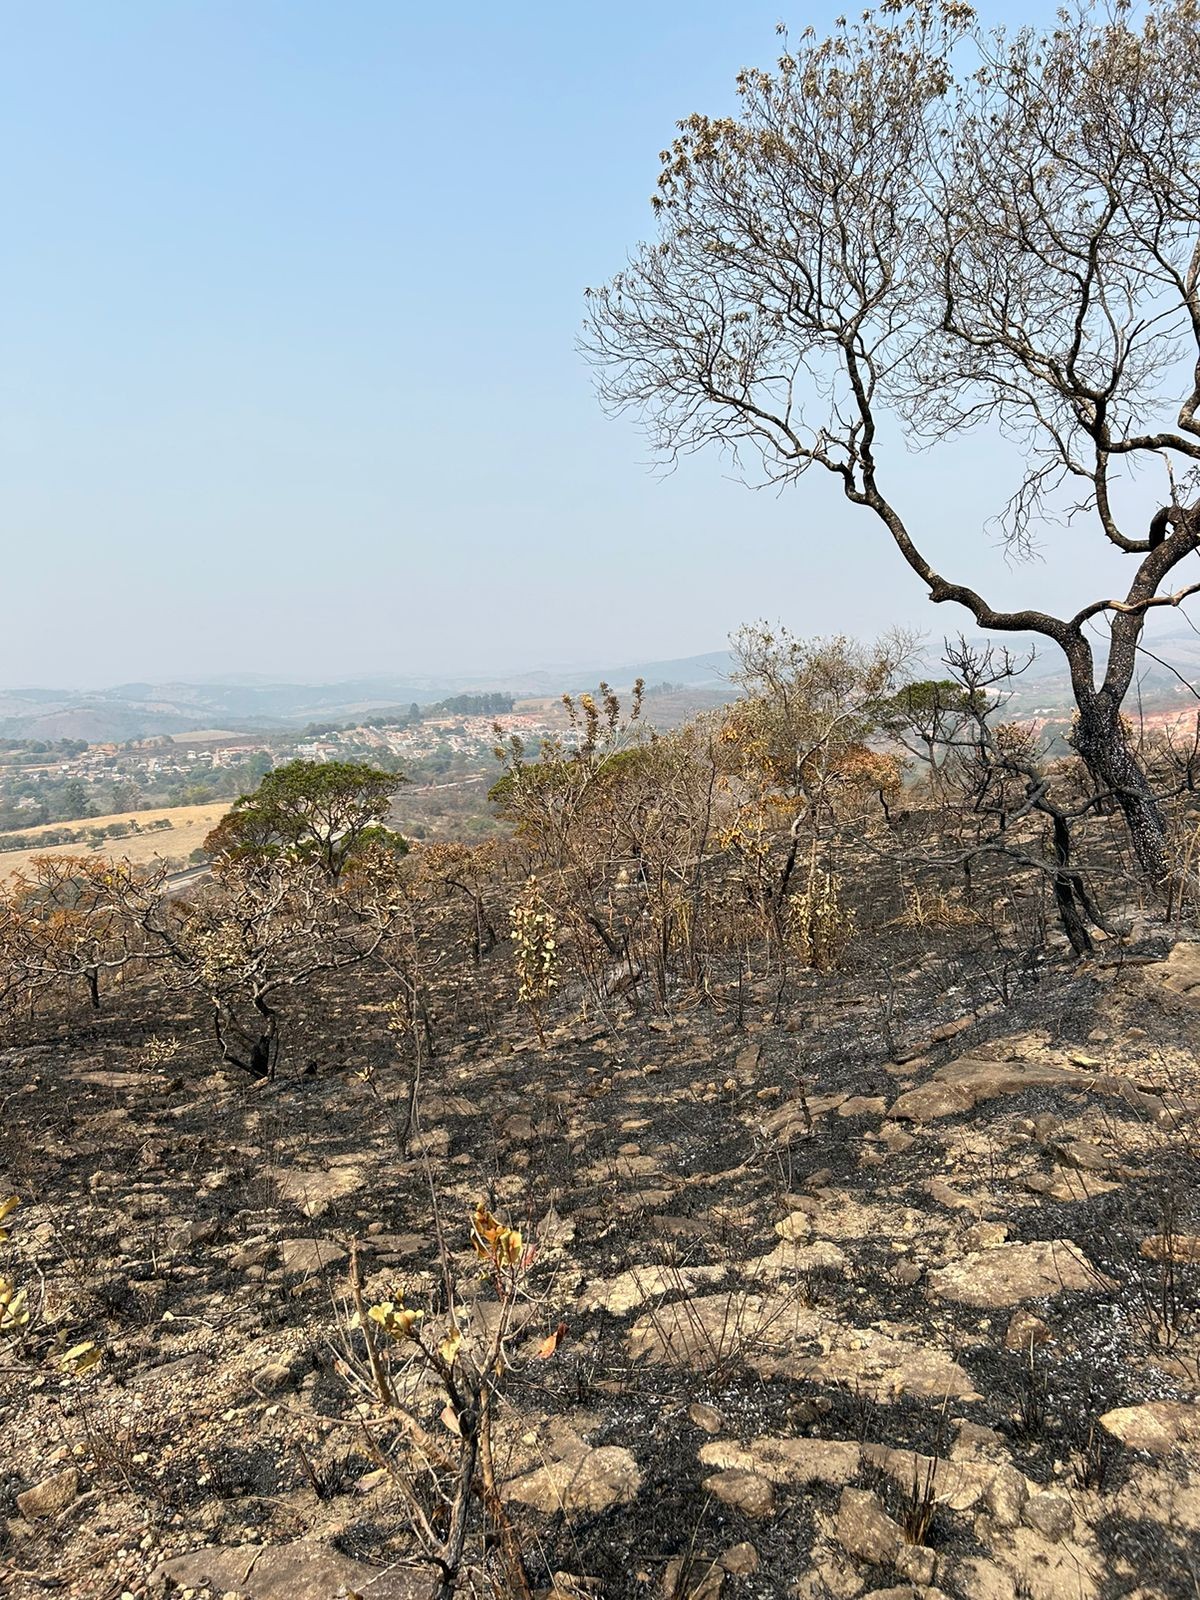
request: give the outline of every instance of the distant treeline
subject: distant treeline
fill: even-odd
[[[319,737],[333,733],[350,731],[357,727],[376,729],[394,729],[415,726],[426,720],[447,715],[477,716],[484,715],[494,716],[512,712],[516,696],[507,692],[487,692],[456,695],[422,707],[415,702],[406,710],[391,709],[375,713],[347,722],[311,722],[302,729],[302,737]]]
[[[164,817],[143,823],[134,820],[111,823],[102,828],[53,828],[37,834],[8,833],[0,835],[0,853],[24,850],[41,850],[50,851],[60,846],[88,843],[98,846],[110,840],[122,838],[135,834],[173,830],[173,821]]]
[[[88,741],[68,738],[51,741],[10,738],[0,738],[0,756],[10,756],[36,758],[49,755],[64,758],[71,758],[85,753],[89,747]]]
[[[492,693],[462,694],[444,699],[435,706],[426,708],[426,715],[448,714],[471,715],[497,715],[511,712],[516,699],[511,693],[493,692]]]

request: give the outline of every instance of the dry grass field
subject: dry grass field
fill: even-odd
[[[136,822],[144,830],[162,819],[169,819],[172,828],[130,834],[94,845],[84,841],[71,844],[49,844],[24,850],[0,853],[0,882],[27,867],[32,857],[46,850],[68,854],[102,853],[118,860],[125,859],[138,863],[170,857],[185,859],[203,840],[229,808],[231,802],[227,800],[196,806],[184,806],[111,814],[78,822],[78,830],[101,828],[120,822]],[[31,839],[61,829],[65,824],[57,823],[23,830]]]

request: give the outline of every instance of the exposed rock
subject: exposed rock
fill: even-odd
[[[1161,1457],[1169,1455],[1174,1448],[1200,1443],[1200,1405],[1181,1401],[1161,1400],[1134,1406],[1114,1409],[1100,1417],[1100,1424],[1129,1448]]]
[[[868,1444],[862,1447],[863,1458],[893,1478],[904,1491],[910,1489],[914,1479],[924,1485],[932,1472],[932,1490],[936,1503],[956,1512],[968,1511],[976,1507],[985,1497],[998,1475],[1006,1469],[999,1463],[986,1461],[936,1458],[928,1457],[912,1451]]]
[[[296,1380],[292,1368],[284,1362],[267,1363],[255,1373],[252,1380],[252,1386],[260,1394],[273,1394],[282,1392],[294,1386]]]
[[[788,1591],[791,1600],[849,1600],[862,1594],[865,1585],[854,1563],[840,1556],[830,1557],[818,1549],[813,1552],[814,1567],[790,1584]],[[911,1600],[906,1593],[905,1600]]]
[[[903,1544],[901,1529],[886,1512],[875,1493],[846,1486],[842,1492],[836,1523],[837,1538],[849,1553],[874,1564],[892,1565]]]
[[[708,1370],[765,1338],[773,1344],[786,1341],[794,1329],[799,1307],[789,1307],[780,1318],[781,1306],[770,1297],[731,1292],[698,1297],[685,1302],[668,1304],[636,1320],[626,1340],[632,1358]]]
[[[623,1315],[650,1300],[659,1299],[669,1294],[689,1293],[699,1286],[720,1282],[727,1275],[724,1266],[670,1266],[648,1265],[634,1268],[620,1274],[612,1280],[590,1283],[581,1297],[581,1309],[588,1310],[602,1309],[614,1315]]]
[[[635,1497],[641,1484],[641,1474],[634,1457],[628,1450],[615,1446],[603,1446],[593,1449],[587,1448],[564,1459],[551,1462],[509,1482],[502,1489],[503,1496],[529,1506],[546,1514],[602,1511],[614,1505],[626,1503]]]
[[[946,1398],[964,1400],[979,1398],[969,1374],[945,1353],[928,1344],[918,1343],[874,1328],[852,1329],[828,1319],[820,1319],[818,1331],[824,1353],[810,1357],[795,1353],[779,1359],[768,1355],[753,1357],[748,1363],[765,1378],[779,1374],[842,1385],[881,1401],[890,1401],[906,1395],[941,1402]]]
[[[162,1587],[169,1581],[180,1589],[208,1586],[218,1592],[234,1591],[246,1600],[330,1600],[344,1590],[371,1596],[369,1600],[428,1600],[430,1580],[409,1569],[393,1566],[385,1570],[371,1568],[314,1539],[302,1539],[282,1545],[211,1546],[161,1562],[150,1581]]]
[[[759,1566],[759,1557],[757,1549],[752,1543],[744,1541],[729,1547],[719,1558],[719,1562],[724,1571],[733,1575],[748,1575],[757,1571]]]
[[[1052,1541],[1058,1542],[1071,1536],[1074,1529],[1074,1512],[1070,1502],[1064,1494],[1049,1489],[1030,1496],[1023,1510],[1023,1521]]]
[[[934,1551],[924,1546],[905,1544],[897,1554],[895,1562],[896,1570],[912,1584],[920,1587],[924,1593],[933,1580],[936,1571],[937,1561]]]
[[[922,1187],[935,1201],[949,1209],[966,1211],[974,1213],[978,1210],[977,1202],[964,1194],[941,1178],[932,1178],[925,1180]]]
[[[451,1140],[449,1132],[445,1127],[432,1127],[418,1132],[410,1136],[408,1148],[411,1157],[430,1156],[444,1157],[449,1154]]]
[[[774,1279],[797,1276],[816,1271],[836,1272],[847,1276],[850,1270],[850,1264],[845,1253],[838,1245],[826,1240],[819,1240],[807,1245],[785,1239],[766,1255],[748,1262],[746,1268],[747,1276]]]
[[[837,1109],[851,1097],[845,1093],[835,1093],[830,1095],[797,1097],[786,1102],[764,1118],[760,1125],[762,1133],[782,1144],[789,1144],[807,1136],[820,1118]]]
[[[899,1096],[886,1115],[893,1119],[926,1122],[969,1111],[981,1103],[1000,1096],[1047,1089],[1070,1091],[1085,1089],[1127,1097],[1132,1087],[1127,1081],[1074,1068],[1018,1060],[1002,1061],[967,1055],[936,1070],[931,1080]]]
[[[790,1212],[785,1218],[775,1224],[774,1230],[782,1240],[803,1241],[808,1239],[812,1231],[812,1217],[807,1211],[798,1210]]]
[[[629,1353],[635,1358],[710,1371],[735,1359],[765,1377],[779,1375],[844,1384],[886,1401],[905,1394],[938,1400],[976,1398],[976,1392],[968,1374],[945,1353],[876,1328],[856,1329],[836,1318],[802,1306],[790,1294],[758,1295],[726,1293],[665,1305],[637,1319],[628,1336]]]
[[[971,1253],[961,1260],[929,1274],[928,1281],[932,1295],[974,1307],[989,1308],[1013,1305],[1024,1299],[1046,1297],[1068,1290],[1092,1290],[1107,1286],[1107,1280],[1089,1264],[1075,1245],[1065,1240],[1003,1244],[985,1251]]]
[[[1022,1308],[1017,1310],[1010,1319],[1005,1333],[1004,1346],[1007,1350],[1014,1351],[1021,1350],[1028,1351],[1031,1347],[1036,1348],[1050,1341],[1051,1337],[1050,1331],[1045,1322],[1026,1309]]]
[[[185,1252],[197,1246],[201,1246],[211,1243],[218,1236],[219,1226],[214,1218],[192,1220],[178,1225],[169,1231],[166,1240],[167,1249],[174,1253]]]
[[[1007,1448],[1003,1436],[995,1430],[962,1418],[953,1419],[955,1438],[950,1450],[950,1456],[956,1460],[991,1461],[1007,1461]]]
[[[580,1182],[587,1184],[605,1184],[615,1181],[635,1181],[652,1177],[661,1178],[663,1174],[663,1162],[668,1152],[664,1146],[663,1154],[659,1156],[626,1153],[604,1158],[594,1163],[579,1174]]]
[[[930,1037],[931,1041],[935,1043],[945,1042],[970,1028],[976,1019],[972,1016],[966,1015],[935,1027],[931,1032]]]
[[[1089,1140],[1078,1139],[1056,1144],[1052,1152],[1058,1165],[1089,1175],[1114,1171],[1120,1167],[1119,1159],[1106,1153]]]
[[[662,1592],[666,1600],[719,1600],[725,1574],[718,1562],[705,1557],[687,1557],[674,1557],[668,1562],[663,1575]]]
[[[28,1520],[32,1521],[56,1516],[73,1503],[79,1492],[80,1474],[75,1468],[68,1468],[53,1475],[26,1491],[15,1496],[19,1513]]]
[[[916,1584],[908,1582],[903,1585],[874,1590],[863,1596],[861,1600],[952,1600],[942,1589],[926,1584]],[[972,1600],[984,1600],[981,1595],[971,1590]],[[932,1551],[925,1554],[932,1555]]]
[[[969,1250],[980,1251],[994,1248],[1007,1240],[1008,1228],[1004,1223],[986,1221],[975,1224],[964,1234],[964,1243]]]
[[[253,1240],[235,1251],[230,1258],[230,1266],[235,1270],[243,1271],[253,1267],[260,1266],[269,1261],[276,1251],[278,1242],[274,1239]]]
[[[1180,941],[1175,944],[1165,962],[1147,970],[1145,975],[1148,980],[1157,982],[1167,992],[1194,1005],[1200,1004],[1200,942]]]
[[[698,1455],[702,1463],[728,1470],[740,1470],[757,1474],[775,1483],[807,1484],[817,1482],[838,1486],[848,1483],[857,1475],[861,1464],[861,1449],[856,1443],[815,1439],[761,1437],[744,1446],[731,1441],[715,1441],[702,1447]]]
[[[1158,1262],[1169,1260],[1176,1262],[1193,1263],[1200,1262],[1200,1236],[1172,1234],[1168,1236],[1156,1235],[1143,1239],[1139,1247],[1141,1255],[1147,1259]]]
[[[883,1116],[887,1109],[887,1101],[882,1097],[853,1096],[841,1104],[837,1109],[837,1116],[845,1118],[868,1116]]]
[[[742,1048],[735,1059],[734,1070],[739,1077],[752,1077],[756,1075],[760,1060],[761,1052],[761,1045],[757,1043],[750,1043]]]
[[[834,1239],[843,1243],[878,1239],[903,1240],[927,1237],[931,1231],[931,1220],[928,1213],[905,1205],[865,1201],[861,1196],[847,1190],[832,1190],[825,1196],[814,1217],[814,1231],[824,1237]]]
[[[699,1402],[695,1402],[689,1406],[687,1414],[692,1423],[706,1433],[711,1434],[719,1433],[723,1425],[721,1413],[711,1406]]]
[[[994,1522],[1002,1528],[1014,1528],[1019,1524],[1028,1498],[1028,1486],[1022,1474],[1013,1467],[1005,1465],[998,1468],[985,1493],[985,1504]]]
[[[770,1480],[754,1472],[733,1468],[717,1472],[704,1480],[703,1489],[728,1507],[739,1511],[749,1518],[756,1519],[771,1517],[775,1510],[775,1496]]]
[[[341,1264],[346,1258],[347,1251],[341,1246],[327,1239],[309,1238],[279,1240],[279,1258],[284,1272],[291,1275],[310,1276]]]
[[[307,1217],[323,1216],[337,1200],[361,1191],[366,1182],[366,1172],[363,1166],[351,1158],[341,1157],[335,1159],[327,1169],[313,1168],[299,1168],[277,1171],[274,1176],[282,1199],[296,1205]]]

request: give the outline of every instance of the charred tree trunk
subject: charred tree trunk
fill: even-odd
[[[1125,820],[1138,865],[1155,882],[1162,882],[1169,873],[1168,842],[1163,814],[1146,773],[1130,743],[1129,736],[1121,718],[1120,706],[1101,693],[1080,697],[1078,721],[1073,743],[1100,791],[1110,791]]]

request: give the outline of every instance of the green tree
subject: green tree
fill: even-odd
[[[874,712],[878,728],[925,762],[930,789],[936,794],[941,790],[944,767],[957,751],[970,742],[970,733],[977,708],[962,685],[952,680],[912,680],[875,703]]]
[[[74,819],[87,817],[93,814],[89,802],[86,786],[79,780],[71,780],[63,786],[61,802],[62,814],[65,819]]]
[[[347,862],[370,843],[383,843],[399,850],[405,848],[401,836],[384,826],[393,797],[405,778],[354,762],[313,762],[297,759],[270,772],[251,795],[242,796],[205,840],[205,849],[218,861],[251,861],[283,856],[315,862],[336,882]]]

